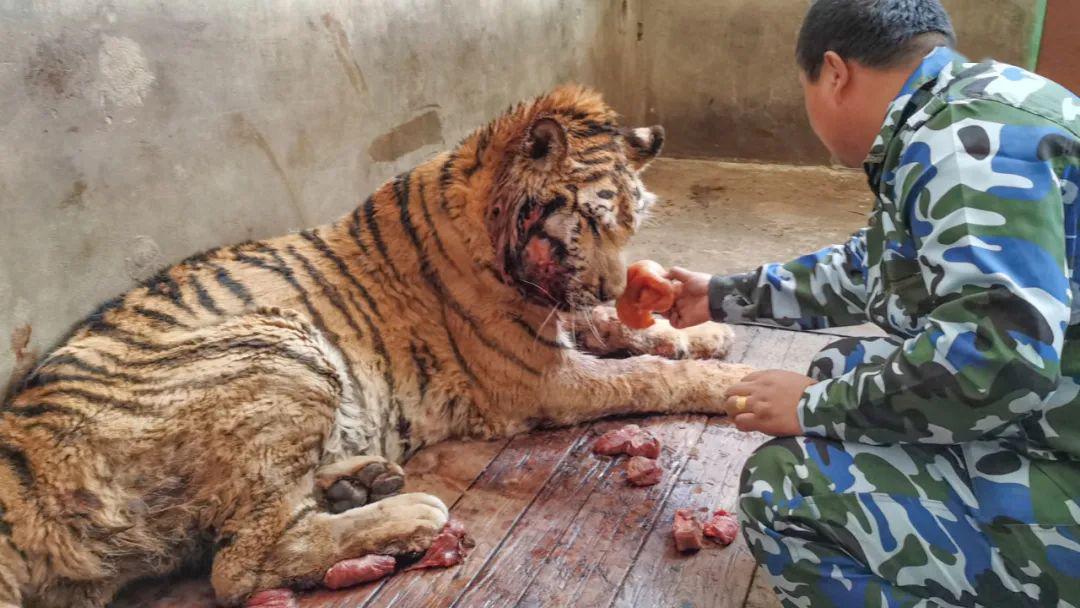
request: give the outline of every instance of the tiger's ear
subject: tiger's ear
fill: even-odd
[[[632,129],[626,128],[619,130],[626,144],[626,157],[635,171],[641,171],[658,155],[664,142],[665,131],[661,125],[656,125],[649,127],[644,127]]]
[[[560,165],[567,155],[567,133],[564,127],[555,119],[548,117],[542,117],[533,122],[529,129],[529,132],[522,145],[523,152],[532,162],[536,168],[543,170],[550,170]]]

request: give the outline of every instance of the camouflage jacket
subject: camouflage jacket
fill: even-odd
[[[807,329],[872,321],[897,338],[900,348],[884,362],[858,365],[844,376],[811,386],[800,403],[800,418],[806,433],[868,443],[908,442],[950,444],[986,441],[1050,461],[1080,462],[1080,266],[1077,236],[1080,213],[1080,100],[1064,88],[1022,69],[995,62],[972,63],[943,46],[928,54],[892,104],[864,168],[877,199],[867,225],[848,241],[783,264],[769,264],[747,274],[712,278],[709,305],[715,321],[767,321]],[[1080,491],[1080,472],[1070,482]]]

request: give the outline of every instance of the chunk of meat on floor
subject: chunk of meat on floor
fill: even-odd
[[[657,484],[662,478],[663,471],[656,460],[640,456],[635,456],[628,459],[626,466],[626,473],[628,482],[636,486],[649,486]]]
[[[631,436],[630,444],[627,447],[625,453],[631,456],[639,456],[654,459],[660,457],[660,444],[658,439],[645,430],[641,430],[641,432]]]
[[[626,454],[632,456],[641,456],[654,459],[660,456],[660,443],[652,434],[635,424],[631,424],[608,432],[603,435],[594,443],[593,448],[594,453],[605,455],[611,455]]]
[[[291,589],[279,588],[257,592],[251,595],[245,604],[245,608],[299,608],[299,604],[295,594]]]
[[[344,560],[333,565],[325,574],[323,582],[325,587],[334,590],[358,585],[378,580],[394,572],[396,565],[396,560],[393,556],[381,555],[368,555],[359,558]]]
[[[705,536],[715,539],[722,544],[727,545],[733,542],[737,536],[740,528],[735,514],[729,512],[725,510],[721,509],[714,512],[711,519],[704,524],[703,531]]]
[[[691,509],[678,509],[675,514],[672,531],[677,549],[681,552],[691,552],[700,550],[703,546],[703,531],[700,523]]]
[[[467,538],[464,528],[459,522],[451,520],[445,525],[443,529],[435,538],[429,548],[421,559],[406,570],[411,570],[429,568],[440,568],[452,566],[462,562],[469,548],[473,546],[471,541]]]

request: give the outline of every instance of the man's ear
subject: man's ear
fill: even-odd
[[[828,87],[828,90],[835,95],[846,88],[850,81],[851,77],[851,70],[847,63],[840,55],[833,51],[826,51],[823,58],[823,61],[820,78],[827,78],[825,83]]]
[[[568,154],[567,143],[567,133],[564,127],[556,120],[550,117],[541,117],[533,122],[529,128],[529,132],[522,144],[522,152],[540,170],[550,170],[560,165]]]
[[[626,156],[632,168],[636,171],[641,171],[658,155],[664,142],[665,132],[662,126],[654,125],[655,126],[631,129],[627,128],[621,129],[620,132],[626,145]]]

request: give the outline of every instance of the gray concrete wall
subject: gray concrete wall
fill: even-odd
[[[623,99],[623,111],[640,120],[664,124],[668,131],[667,154],[696,157],[738,158],[799,163],[828,163],[828,155],[812,134],[804,114],[793,54],[798,29],[809,0],[638,0],[631,4],[635,20],[642,22],[641,39],[636,47],[640,87],[636,98]],[[953,19],[961,50],[973,58],[993,57],[1023,66],[1030,46],[1035,0],[943,0]]]
[[[46,348],[74,321],[161,266],[207,247],[275,234],[331,220],[352,207],[382,181],[452,143],[512,103],[568,80],[594,84],[633,122],[666,124],[669,155],[734,157],[801,162],[827,161],[805,123],[791,55],[795,32],[808,0],[188,0],[180,3],[143,0],[0,0],[0,385],[14,361],[4,342],[17,326],[32,324],[35,347]],[[1033,0],[949,0],[966,51],[1020,62],[1024,56]]]
[[[278,234],[334,219],[348,210],[382,181],[451,144],[514,102],[567,80],[587,81],[614,58],[598,50],[603,30],[618,15],[618,0],[316,0],[151,2],[144,0],[65,0],[46,2],[0,0],[0,386],[13,363],[6,342],[15,327],[31,322],[36,347],[47,347],[73,322],[166,263],[215,245]]]

